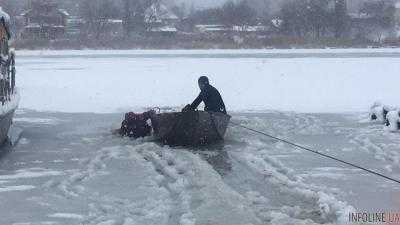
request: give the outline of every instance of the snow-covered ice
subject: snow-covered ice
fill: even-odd
[[[222,92],[228,108],[235,111],[252,110],[266,110],[270,109],[303,112],[336,112],[365,111],[375,100],[381,100],[390,105],[398,104],[397,91],[400,80],[398,59],[400,52],[397,48],[385,50],[318,50],[252,51],[248,50],[238,51],[83,51],[18,52],[18,83],[22,90],[21,107],[45,111],[84,112],[118,112],[152,106],[183,106],[193,100],[197,94],[197,78],[202,75],[208,75],[217,88]],[[391,54],[382,58],[381,53]],[[340,54],[351,54],[349,58]],[[392,82],[378,82],[387,80]]]
[[[236,122],[298,143],[369,168],[395,178],[400,179],[400,144],[399,133],[386,131],[381,123],[368,121],[370,104],[378,99],[387,104],[396,105],[397,90],[400,49],[370,50],[330,50],[158,51],[72,51],[18,52],[18,82],[21,92],[21,109],[16,112],[15,125],[23,129],[20,141],[14,148],[8,147],[0,153],[0,224],[50,224],[125,225],[136,224],[195,225],[322,224],[348,224],[348,213],[363,211],[399,211],[399,186],[356,169],[347,167],[250,132],[234,126],[229,126],[225,143],[202,148],[173,148],[156,144],[149,138],[134,140],[117,138],[109,132],[113,124],[118,124],[123,116],[121,112],[131,109],[140,110],[149,106],[160,106],[171,111],[191,101],[197,94],[196,80],[199,75],[209,74],[213,82],[221,91]],[[378,86],[376,80],[394,80]]]

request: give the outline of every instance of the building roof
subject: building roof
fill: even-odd
[[[233,29],[231,30],[235,31],[250,32],[254,32],[267,31],[268,29],[268,27],[267,26],[257,25],[255,26],[243,26],[245,27],[239,26],[233,26]]]
[[[58,9],[58,11],[62,14],[67,17],[71,16],[70,15],[65,9]]]
[[[171,26],[164,26],[160,27],[156,27],[151,29],[152,32],[176,32],[178,31],[175,27]]]
[[[178,20],[179,18],[177,15],[170,10],[169,10],[167,6],[161,3],[157,3],[159,4],[154,4],[152,5],[146,10],[145,15],[145,20],[147,23],[156,22],[161,22],[165,20]]]
[[[195,25],[196,29],[200,31],[201,32],[211,32],[224,31],[228,31],[230,30],[227,26],[219,24],[198,24],[200,25]]]
[[[69,17],[70,15],[66,10],[62,9],[58,9],[55,11],[65,17]],[[29,16],[29,14],[30,14],[35,11],[33,9],[29,9],[25,11],[20,14],[20,16],[25,17]]]
[[[349,13],[350,18],[355,19],[369,19],[373,17],[374,16],[369,15],[365,13]]]

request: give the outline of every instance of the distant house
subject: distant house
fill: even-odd
[[[85,22],[83,19],[77,16],[72,16],[67,19],[66,29],[66,33],[71,36],[75,36],[80,34],[84,26]]]
[[[176,27],[179,21],[179,17],[174,13],[165,5],[162,3],[156,3],[158,4],[154,4],[148,8],[145,12],[145,22],[149,32],[164,34],[170,35],[175,33],[178,31]]]
[[[351,21],[351,25],[350,36],[354,38],[362,39],[366,39],[371,41],[380,42],[384,40],[386,38],[391,36],[393,31],[389,29],[382,26],[379,22],[374,16],[364,13],[359,12],[361,13],[349,13],[349,16]]]
[[[225,25],[219,24],[197,24],[199,25],[195,25],[195,31],[202,33],[224,33],[231,32],[232,30],[232,28]]]
[[[234,33],[255,34],[259,34],[264,33],[270,31],[270,27],[269,26],[261,25],[235,26],[230,26],[219,24],[197,24],[199,25],[195,25],[195,31],[200,33],[211,34],[227,34]]]
[[[24,25],[22,33],[22,38],[29,39],[56,39],[62,37],[66,32],[67,23],[69,15],[65,10],[59,9],[57,3],[53,1],[49,0],[32,0],[30,9],[22,13],[21,15],[24,19]]]

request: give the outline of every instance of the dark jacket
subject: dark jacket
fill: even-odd
[[[220,112],[226,114],[226,110],[225,105],[221,96],[217,89],[212,86],[208,84],[201,92],[191,105],[191,107],[193,110],[197,108],[201,102],[205,102],[205,106],[204,110],[206,111],[215,112]]]
[[[120,135],[135,138],[145,137],[151,135],[151,128],[147,123],[147,121],[151,118],[152,114],[152,111],[151,111],[140,114],[137,114],[132,112],[128,113],[125,114],[125,119],[122,123],[120,131]]]

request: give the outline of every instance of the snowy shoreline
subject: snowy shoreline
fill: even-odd
[[[81,57],[92,58],[107,57],[111,58],[115,57],[134,58],[191,58],[189,57],[198,58],[264,58],[354,58],[363,57],[374,58],[378,57],[381,58],[383,57],[400,58],[400,48],[359,49],[355,48],[353,49],[348,49],[232,49],[188,50],[105,50],[22,50],[18,50],[18,56],[22,58],[42,57],[71,58]]]

